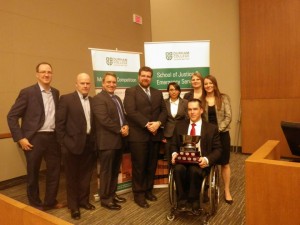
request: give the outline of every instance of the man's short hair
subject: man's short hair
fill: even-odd
[[[40,65],[45,65],[43,64],[48,65],[49,65],[52,71],[52,67],[50,63],[46,62],[39,62],[41,63],[37,64],[36,68],[36,72],[39,72],[39,69]]]
[[[117,77],[115,73],[111,72],[107,72],[103,75],[102,80],[102,82],[104,82],[106,77],[109,76],[113,76],[117,81]]]
[[[150,67],[144,66],[140,68],[138,73],[140,76],[142,71],[151,72],[151,78],[153,74],[153,71]]]
[[[198,102],[199,107],[203,109],[202,103],[200,99],[192,98],[194,99],[190,99],[188,102],[188,103],[191,102]]]

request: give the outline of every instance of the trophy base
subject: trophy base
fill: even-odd
[[[180,151],[179,154],[176,159],[175,162],[181,164],[197,164],[199,163],[200,153],[201,152],[189,151],[191,152],[185,151]]]

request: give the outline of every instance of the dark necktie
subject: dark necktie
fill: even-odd
[[[192,136],[196,136],[196,132],[195,128],[196,124],[194,123],[190,124],[192,125],[192,129],[190,131],[190,135]]]
[[[122,127],[125,121],[125,118],[119,102],[118,101],[115,95],[112,95],[112,98],[117,108],[118,112],[121,125]]]
[[[145,90],[145,91],[147,95],[149,100],[151,101],[151,98],[150,91],[147,87]]]

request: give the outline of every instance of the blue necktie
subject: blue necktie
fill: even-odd
[[[125,122],[125,118],[121,107],[119,102],[118,101],[116,96],[114,95],[112,95],[112,98],[117,108],[119,116],[121,126],[123,126],[124,122]]]

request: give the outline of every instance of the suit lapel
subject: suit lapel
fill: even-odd
[[[74,102],[74,108],[79,109],[80,113],[82,116],[81,118],[84,118],[85,122],[86,121],[85,119],[85,115],[83,107],[79,96],[76,90],[73,94]]]
[[[206,139],[205,137],[207,133],[206,127],[207,128],[205,124],[205,121],[202,120],[201,133],[201,149],[205,149],[206,143]]]
[[[44,106],[42,94],[41,90],[38,84],[38,82],[35,87],[35,90],[38,101],[43,111],[43,114],[45,114],[44,110]]]
[[[189,120],[186,120],[185,124],[184,122],[183,130],[183,134],[188,134],[188,130],[190,122]]]

